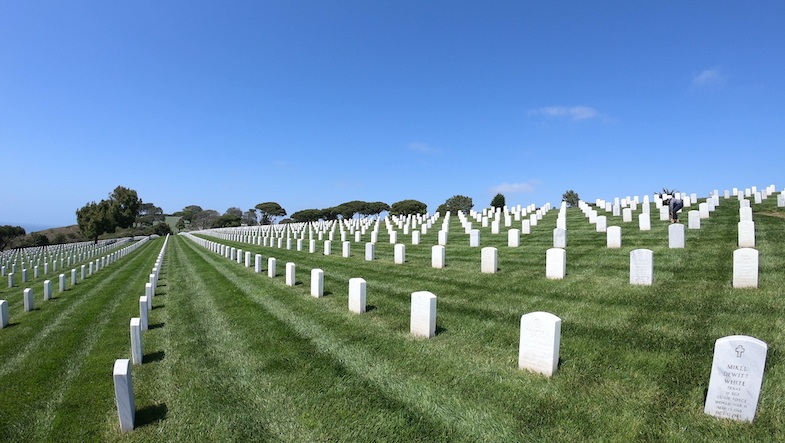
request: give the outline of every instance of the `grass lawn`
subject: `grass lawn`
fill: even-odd
[[[481,227],[481,245],[498,247],[499,267],[497,274],[480,273],[480,248],[472,248],[456,217],[452,217],[444,269],[431,269],[431,247],[437,243],[438,223],[414,246],[409,235],[398,232],[398,242],[406,244],[406,264],[393,264],[393,248],[382,226],[374,261],[364,261],[364,245],[371,233],[352,245],[351,257],[342,257],[338,232],[329,256],[323,255],[322,241],[311,255],[306,235],[303,252],[199,236],[264,256],[265,270],[261,274],[209,251],[183,236],[170,238],[148,331],[143,333],[145,363],[133,368],[137,413],[135,431],[121,434],[113,398],[111,370],[115,358],[130,358],[129,318],[138,315],[138,300],[163,241],[156,240],[69,290],[44,303],[35,284],[37,311],[21,312],[22,287],[0,290],[0,297],[10,301],[12,326],[0,332],[0,441],[318,441],[329,442],[494,441],[785,441],[785,377],[782,352],[785,273],[785,219],[773,196],[753,208],[760,261],[759,289],[733,289],[731,283],[739,202],[725,198],[699,230],[686,230],[685,249],[668,249],[667,226],[653,215],[651,232],[608,215],[608,226],[622,226],[622,249],[607,249],[605,233],[598,233],[577,208],[567,210],[567,278],[560,280],[545,279],[545,252],[550,248],[558,210],[550,211],[516,249],[507,247],[507,229],[496,235]],[[769,352],[757,416],[753,424],[716,419],[703,413],[715,339],[734,334],[750,335],[769,343]],[[517,369],[520,316],[533,311],[547,311],[562,318],[561,357],[558,372],[550,378]],[[428,290],[437,296],[437,335],[429,340],[409,335],[410,294]],[[654,250],[654,285],[629,286],[629,252],[639,247]],[[368,312],[359,315],[348,312],[348,280],[356,276],[367,280]],[[325,298],[310,297],[310,269],[324,269]],[[283,276],[286,262],[296,263],[296,286],[286,286]],[[267,277],[266,259],[277,258],[277,277]]]

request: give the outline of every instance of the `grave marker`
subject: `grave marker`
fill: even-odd
[[[757,338],[741,335],[735,335],[719,338],[715,343],[711,372],[704,410],[706,414],[721,418],[750,422],[754,420],[758,403],[763,377],[767,352],[767,344]]]
[[[33,310],[34,308],[33,292],[31,288],[27,288],[23,290],[24,312],[29,312]]]
[[[737,224],[738,238],[738,248],[755,248],[755,223],[752,221],[742,221]]]
[[[564,279],[566,272],[566,250],[559,248],[551,248],[546,251],[546,278],[551,279]]]
[[[432,248],[432,267],[435,268],[440,269],[445,267],[446,251],[445,246],[439,245],[433,245]]]
[[[132,356],[132,363],[135,365],[142,364],[143,352],[142,346],[141,327],[141,318],[132,318],[130,321],[131,352]]]
[[[405,245],[403,244],[395,244],[394,247],[394,263],[397,264],[404,264],[406,260],[405,257]]]
[[[741,248],[733,251],[733,288],[758,288],[758,265],[759,255],[757,249],[747,248]]]
[[[50,280],[46,280],[44,281],[43,290],[43,297],[44,301],[51,300],[52,296],[52,284]]]
[[[416,336],[430,338],[435,336],[436,326],[436,307],[437,297],[433,294],[427,291],[419,291],[411,293],[410,330],[410,334]]]
[[[653,251],[646,249],[635,249],[630,252],[630,284],[635,285],[652,285],[653,281]]]
[[[319,298],[323,296],[324,292],[324,271],[321,269],[315,268],[311,270],[311,276],[310,293],[312,297]]]
[[[611,226],[606,229],[606,244],[607,248],[621,248],[621,241],[622,243],[621,234],[621,227],[617,226]]]
[[[689,212],[688,210],[688,229],[700,229],[701,225],[700,216],[699,211],[694,210],[690,210]]]
[[[493,247],[484,247],[481,251],[481,273],[496,273],[498,268],[498,252],[497,248]]]
[[[553,314],[545,312],[532,312],[522,316],[520,324],[520,338],[518,364],[519,369],[524,369],[551,377],[557,370],[559,358],[561,319]]]
[[[348,302],[350,311],[358,314],[366,312],[366,281],[361,278],[351,278],[349,281],[349,298]]]
[[[295,278],[296,264],[292,262],[288,262],[285,266],[285,284],[288,286],[295,286]]]
[[[669,248],[673,249],[676,248],[685,248],[685,234],[684,225],[678,223],[674,223],[668,226],[668,234]]]
[[[151,311],[150,306],[150,300],[148,296],[142,296],[139,298],[140,322],[140,326],[143,331],[149,329],[149,312]]]
[[[135,409],[135,404],[132,380],[131,367],[129,359],[116,359],[113,370],[113,376],[115,392],[115,398],[117,407],[121,430],[125,432],[131,431],[134,427]]]
[[[7,300],[0,300],[0,329],[6,328],[9,324],[9,317],[8,304]]]

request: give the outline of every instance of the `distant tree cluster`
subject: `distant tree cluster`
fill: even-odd
[[[25,229],[20,226],[2,225],[4,226],[0,226],[0,251],[4,250],[15,239],[20,236],[24,236],[26,233]]]
[[[291,220],[295,222],[314,222],[320,220],[326,220],[349,219],[358,214],[365,216],[377,215],[384,211],[390,211],[390,206],[383,202],[368,202],[356,200],[354,201],[346,202],[336,206],[322,209],[307,209],[295,212],[291,216]]]
[[[442,215],[449,211],[452,214],[457,214],[458,210],[464,213],[467,213],[474,207],[473,200],[469,197],[461,195],[456,195],[449,198],[442,204],[437,208],[437,212]]]
[[[142,202],[135,191],[118,185],[109,196],[109,199],[98,202],[91,202],[76,211],[77,221],[79,228],[84,235],[97,243],[99,236],[106,233],[113,233],[118,228],[127,228],[132,227],[139,214]]]

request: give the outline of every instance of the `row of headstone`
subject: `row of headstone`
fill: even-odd
[[[91,275],[106,266],[122,258],[146,242],[147,238],[141,241],[110,254],[90,263],[90,271]],[[24,312],[30,312],[35,310],[34,292],[32,288],[24,288],[22,299]],[[9,306],[7,300],[0,300],[2,307],[0,310],[0,329],[7,327],[10,322],[9,311]],[[52,281],[48,279],[43,282],[43,301],[50,301],[53,297]],[[66,278],[65,274],[59,274],[59,292],[63,293],[66,289]],[[9,289],[15,286],[15,276],[13,272],[8,274]],[[72,268],[71,275],[72,286],[77,284],[77,270]],[[83,280],[87,277],[85,264],[81,266]],[[23,282],[27,282],[24,269],[22,275]]]
[[[136,410],[132,376],[132,365],[143,365],[144,354],[143,349],[143,332],[149,330],[150,324],[149,320],[158,281],[170,235],[167,235],[157,257],[151,272],[148,276],[148,280],[145,284],[145,295],[139,298],[139,317],[131,317],[129,324],[131,350],[131,358],[119,359],[115,360],[113,368],[113,380],[115,395],[115,401],[121,431],[128,432],[134,429]]]

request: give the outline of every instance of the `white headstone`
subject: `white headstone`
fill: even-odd
[[[295,286],[295,280],[296,264],[292,262],[287,262],[285,266],[285,284],[288,286]]]
[[[52,283],[49,279],[44,281],[43,292],[43,299],[46,301],[51,299],[52,297]]]
[[[143,354],[141,330],[141,318],[132,318],[130,321],[131,352],[132,356],[132,363],[136,365],[142,364]]]
[[[650,215],[648,212],[644,212],[638,215],[639,225],[639,230],[642,231],[649,231],[651,228],[651,222]]]
[[[323,296],[324,292],[324,271],[321,269],[315,268],[311,270],[311,274],[310,293],[312,297],[319,298]]]
[[[566,248],[567,244],[567,232],[565,229],[557,228],[553,230],[553,248]]]
[[[33,292],[31,288],[26,288],[23,292],[24,310],[25,312],[29,312],[33,310],[34,308]]]
[[[480,231],[477,229],[472,229],[469,234],[469,246],[472,247],[479,247],[480,245]]]
[[[742,221],[737,224],[738,238],[738,248],[755,248],[755,223],[752,221]]]
[[[119,359],[115,361],[113,372],[113,376],[115,392],[115,396],[121,430],[125,432],[131,431],[134,427],[135,409],[135,402],[132,382],[131,363],[129,359]]]
[[[273,257],[269,257],[268,260],[268,277],[273,278],[275,277],[277,273],[276,269],[277,259]]]
[[[437,297],[433,294],[427,291],[420,291],[411,293],[410,333],[415,336],[430,338],[435,336],[436,328],[436,307]]]
[[[519,247],[520,243],[520,231],[517,229],[510,229],[508,232],[508,247]]]
[[[520,337],[518,367],[524,369],[550,377],[556,372],[559,360],[561,319],[555,315],[545,312],[532,312],[522,316],[520,323]]]
[[[703,203],[699,203],[699,216],[701,219],[705,219],[709,218],[709,204],[705,202]]]
[[[759,255],[757,249],[747,248],[741,248],[733,251],[733,288],[758,288],[758,265]]]
[[[395,244],[394,247],[394,263],[397,264],[404,264],[406,260],[405,255],[405,245],[403,244]]]
[[[366,281],[361,278],[351,278],[349,281],[349,309],[350,311],[358,314],[366,312]]]
[[[741,335],[721,337],[715,343],[714,352],[708,390],[704,409],[705,413],[716,417],[749,422],[754,420],[758,403],[763,377],[767,352],[767,344],[757,338]]]
[[[623,222],[632,222],[632,209],[630,208],[624,208],[622,211]]]
[[[65,274],[59,274],[59,292],[64,292],[66,288],[66,278]]]
[[[605,216],[598,216],[597,215],[595,229],[596,227],[596,232],[606,232],[607,228],[607,217]]]
[[[366,243],[365,246],[365,260],[368,261],[373,261],[375,258],[375,244],[373,243]]]
[[[481,273],[496,273],[498,268],[498,252],[497,248],[493,247],[484,247],[481,251]]]
[[[149,301],[149,296],[141,296],[139,299],[140,320],[140,324],[141,330],[149,330],[149,314],[150,310]]]
[[[564,279],[566,272],[566,250],[559,248],[551,248],[546,251],[546,278],[551,279]]]
[[[699,211],[695,210],[691,210],[689,211],[688,212],[688,228],[691,229],[700,229],[701,226],[700,215]]]
[[[669,206],[666,205],[659,208],[659,220],[661,221],[665,221],[670,220],[670,217]]]
[[[777,207],[785,207],[785,194],[781,194],[783,193],[777,195]]]
[[[739,220],[742,221],[753,221],[752,207],[741,207],[739,210]]]
[[[440,269],[445,267],[446,251],[445,246],[439,245],[433,245],[432,248],[432,267],[435,268]]]
[[[685,234],[684,225],[680,223],[674,223],[668,226],[669,248],[685,248]]]
[[[622,241],[621,236],[621,227],[617,226],[611,226],[606,229],[606,237],[607,248],[621,248]]]
[[[635,285],[652,285],[653,281],[653,251],[646,249],[635,249],[630,252],[630,284]]]
[[[263,258],[261,254],[255,254],[255,260],[254,265],[255,269],[255,273],[261,273],[263,265]]]
[[[331,243],[333,243],[329,240],[325,240],[323,246],[323,255],[331,255]]]
[[[0,329],[7,327],[9,323],[9,317],[8,304],[7,300],[0,300]]]

